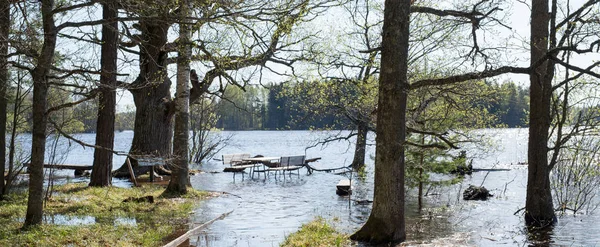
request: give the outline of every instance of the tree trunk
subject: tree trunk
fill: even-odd
[[[404,145],[406,134],[406,106],[408,87],[407,72],[409,26],[409,16],[410,0],[386,0],[385,2],[382,44],[381,69],[377,115],[377,128],[374,195],[373,209],[365,225],[350,237],[355,240],[377,243],[391,242],[395,243],[404,241],[406,237],[405,229],[404,208],[405,191],[404,186],[405,167],[404,158]]]
[[[94,152],[94,158],[93,167],[90,180],[90,186],[111,186],[113,155],[111,151],[114,146],[114,128],[116,100],[116,91],[115,91],[117,76],[117,64],[118,21],[103,24],[102,31],[101,64],[101,69],[102,73],[100,78],[101,90],[99,98],[96,139],[96,145],[107,149],[96,148]],[[116,18],[118,13],[114,5],[105,3],[103,5],[103,18],[106,20]]]
[[[136,111],[134,125],[134,134],[130,151],[130,155],[150,155],[154,156],[167,157],[171,155],[172,136],[173,132],[172,120],[173,114],[170,90],[171,83],[167,75],[167,52],[162,50],[167,41],[167,33],[170,23],[158,18],[148,18],[140,21],[140,27],[142,35],[142,43],[140,46],[140,74],[129,90],[133,95]],[[117,177],[128,177],[127,165],[122,165],[113,175]],[[132,163],[136,174],[147,172],[149,167],[138,167],[136,161],[132,159]]]
[[[550,168],[548,161],[548,138],[550,123],[550,103],[552,91],[552,76],[548,70],[548,60],[537,67],[533,68],[530,74],[530,119],[528,153],[528,177],[526,203],[525,223],[529,226],[543,227],[551,224],[555,221],[549,176]],[[533,0],[531,8],[531,65],[534,66],[539,60],[544,59],[548,51],[549,27],[549,9],[548,0]]]
[[[6,192],[5,183],[6,180],[4,175],[6,170],[6,132],[7,110],[7,99],[6,90],[9,84],[9,77],[7,60],[8,50],[8,44],[10,25],[10,5],[8,1],[0,1],[0,75],[0,200],[2,200]]]
[[[44,42],[39,56],[37,59],[37,64],[32,72],[32,76],[34,85],[32,113],[33,115],[32,140],[32,145],[29,181],[29,190],[27,210],[24,225],[25,228],[42,223],[43,209],[43,184],[44,178],[43,169],[43,165],[45,157],[45,149],[47,118],[47,114],[48,78],[49,71],[53,63],[54,53],[56,45],[57,34],[52,11],[54,7],[54,0],[41,0],[41,6],[44,38]]]
[[[365,163],[366,149],[368,130],[368,123],[362,122],[360,122],[357,127],[358,131],[357,136],[354,156],[352,164],[352,168],[356,170],[357,170],[363,167]]]
[[[171,179],[165,193],[179,195],[187,193],[187,187],[189,183],[189,157],[188,153],[189,131],[189,97],[190,91],[189,87],[190,77],[190,59],[191,55],[190,36],[190,25],[185,23],[185,18],[187,18],[189,13],[189,3],[185,0],[181,0],[179,9],[181,18],[179,34],[179,47],[177,63],[177,75],[176,96],[175,100],[176,108],[175,126],[173,148],[173,157],[172,174]]]

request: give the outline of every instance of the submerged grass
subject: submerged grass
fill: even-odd
[[[4,201],[0,201],[0,246],[161,246],[174,231],[183,228],[187,229],[187,218],[197,201],[209,197],[210,194],[190,189],[188,194],[181,198],[168,198],[161,195],[164,190],[162,186],[147,185],[136,188],[122,188],[112,187],[104,188],[88,187],[83,183],[73,183],[55,187],[55,194],[48,200],[44,208],[44,214],[49,217],[58,215],[68,217],[86,217],[93,222],[73,223],[68,220],[54,224],[45,223],[38,227],[25,231],[21,230],[26,210],[27,200],[27,193],[11,194]],[[122,202],[128,198],[138,198],[148,196],[154,196],[154,203],[146,202]]]
[[[341,246],[350,246],[351,242],[349,236],[338,232],[322,218],[318,216],[318,218],[302,226],[300,230],[287,236],[284,242],[279,246],[284,247],[294,247],[298,246],[307,247],[318,247]]]

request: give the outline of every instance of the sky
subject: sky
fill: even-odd
[[[509,61],[506,65],[527,67],[529,63],[529,53],[527,49],[529,36],[529,28],[530,10],[528,5],[529,1],[523,2],[519,0],[509,1],[502,13],[505,17],[504,22],[510,29],[498,26],[494,27],[490,33],[484,30],[478,31],[480,43],[498,44],[510,45],[511,49],[502,54],[501,61]],[[327,11],[321,16],[315,19],[314,27],[309,26],[304,26],[305,31],[319,31],[324,39],[341,35],[344,31],[344,20],[343,13],[339,10]],[[60,44],[60,51],[73,54],[75,53],[88,52],[93,59],[99,61],[99,48],[86,45],[76,48],[67,44]],[[124,90],[120,90],[117,97],[118,111],[125,111],[132,110],[134,106],[131,94]],[[506,75],[495,78],[499,81],[512,81],[517,83],[522,86],[527,86],[529,80],[527,75]],[[573,60],[576,65],[583,65],[600,60],[600,56],[597,52],[596,54],[575,57]],[[119,79],[128,82],[133,81],[137,75],[136,66],[132,69],[126,67],[125,63],[121,63],[121,68],[123,73],[129,73],[129,77],[124,77]],[[422,4],[430,7],[432,2],[440,8],[451,8],[450,1],[417,0],[416,4]],[[263,80],[275,82],[285,79],[272,73],[266,73]],[[573,10],[582,5],[585,0],[571,0],[570,4]],[[95,13],[91,11],[86,12],[85,14],[94,18],[100,18],[101,12],[98,7]],[[170,65],[169,72],[173,82],[175,81],[174,75],[175,67]],[[62,21],[67,21],[71,19],[76,19],[77,15],[63,16]],[[281,66],[273,66],[274,69],[289,72],[289,68]],[[192,68],[202,71],[203,68],[197,64],[192,64]],[[331,45],[336,45],[336,39],[327,41]],[[71,30],[75,33],[86,30]],[[127,59],[136,59],[134,56]],[[99,31],[99,26],[94,28]],[[175,37],[174,31],[171,36]],[[596,7],[596,11],[600,8]]]

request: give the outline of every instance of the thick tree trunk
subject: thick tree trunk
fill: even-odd
[[[107,149],[95,148],[93,166],[89,186],[111,186],[113,155],[111,151],[114,146],[114,130],[116,99],[116,91],[115,91],[117,76],[117,53],[118,31],[118,25],[117,20],[103,25],[102,30],[101,65],[102,74],[100,80],[101,86],[101,90],[99,98],[96,139],[96,145]],[[116,18],[118,13],[114,5],[103,3],[103,16],[104,20]]]
[[[552,76],[548,70],[548,60],[537,67],[532,69],[530,76],[530,119],[528,153],[528,177],[525,220],[527,225],[541,227],[549,225],[553,223],[555,219],[549,178],[550,168],[548,161],[548,138],[550,123],[550,99],[551,101]],[[548,0],[532,0],[531,29],[531,66],[535,64],[541,59],[545,59],[548,49],[549,29],[548,29],[550,17],[548,12],[549,10]]]
[[[8,1],[0,1],[0,200],[2,200],[6,192],[5,183],[6,180],[4,175],[6,168],[6,142],[6,132],[7,110],[7,99],[6,90],[9,84],[9,77],[7,59],[9,42],[8,44],[10,25],[10,5]]]
[[[357,129],[357,136],[354,157],[353,156],[352,168],[355,169],[359,169],[363,167],[364,167],[366,154],[366,149],[368,129],[368,123],[367,123],[362,122],[358,124]]]
[[[167,63],[166,65],[167,54],[163,49],[167,41],[167,33],[170,23],[157,18],[148,18],[140,21],[140,27],[142,34],[142,43],[140,46],[140,74],[129,90],[133,95],[136,111],[134,126],[134,134],[130,151],[130,155],[148,155],[164,157],[170,157],[171,151],[173,128],[172,124],[173,112],[170,91],[171,82],[167,76]],[[117,177],[128,177],[127,167],[124,164],[113,174]],[[137,163],[133,159],[133,164],[136,174],[149,171],[147,167],[137,167]]]
[[[189,3],[185,0],[181,0],[179,9],[182,23],[179,24],[179,48],[177,64],[177,75],[176,96],[175,100],[176,110],[173,152],[174,161],[172,167],[172,174],[171,179],[165,193],[168,194],[175,194],[179,195],[187,193],[187,187],[189,183],[189,151],[188,147],[189,143],[189,101],[190,91],[189,87],[190,77],[190,58],[191,54],[190,37],[190,26],[186,24],[184,19],[188,17],[189,9]]]
[[[43,170],[43,165],[45,157],[45,153],[47,117],[48,74],[53,62],[54,54],[56,43],[57,35],[52,11],[54,7],[54,0],[42,0],[41,4],[44,38],[44,42],[35,68],[32,72],[32,76],[34,84],[33,101],[32,111],[33,115],[32,140],[32,145],[29,181],[29,189],[27,210],[24,225],[25,228],[42,223],[43,209],[43,183],[44,179]]]
[[[408,45],[409,31],[409,16],[410,0],[385,0],[381,63],[381,69],[377,115],[377,128],[374,195],[373,209],[365,225],[350,237],[355,240],[366,241],[376,243],[391,242],[395,243],[404,241],[406,237],[404,213],[404,199],[405,195],[404,186],[405,167],[404,160],[404,145],[406,134],[406,123],[405,118],[408,87],[407,76]]]

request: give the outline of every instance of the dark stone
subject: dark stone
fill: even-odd
[[[480,187],[472,185],[470,185],[463,193],[463,199],[466,200],[487,200],[487,198],[492,196],[486,188],[482,186]]]

